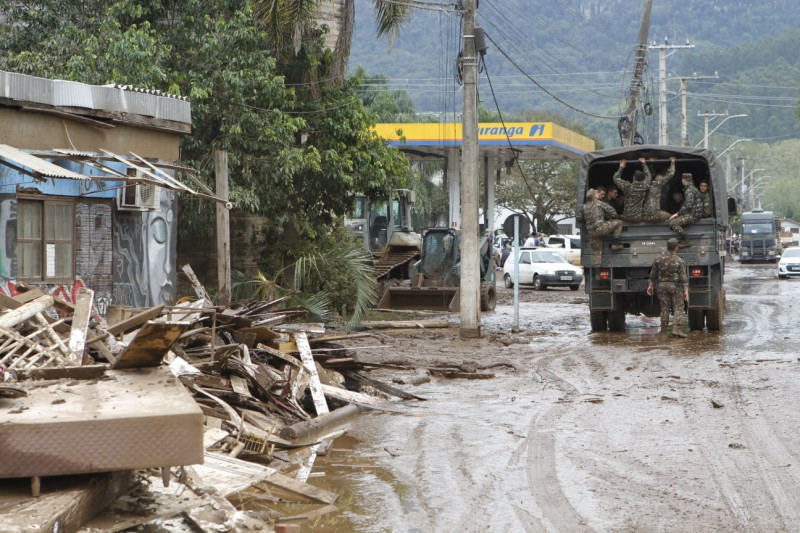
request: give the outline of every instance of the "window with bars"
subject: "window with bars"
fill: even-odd
[[[17,231],[17,243],[18,279],[28,281],[55,282],[70,282],[74,280],[74,240],[75,226],[74,203],[71,199],[57,198],[18,198]]]

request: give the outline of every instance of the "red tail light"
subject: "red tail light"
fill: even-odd
[[[610,278],[610,270],[608,269],[603,269],[599,270],[598,275],[599,279],[604,280],[609,280]]]
[[[701,267],[692,267],[689,269],[689,273],[690,277],[700,277],[704,274]]]

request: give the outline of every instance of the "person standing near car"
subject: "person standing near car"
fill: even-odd
[[[688,337],[681,329],[681,324],[684,308],[684,301],[688,301],[688,280],[685,261],[676,253],[679,244],[677,239],[671,237],[667,242],[667,253],[656,259],[653,264],[650,272],[648,286],[646,291],[648,295],[652,296],[654,292],[654,284],[658,284],[657,293],[661,310],[661,331],[665,333],[669,325],[670,308],[674,311],[674,317],[672,335],[681,338]]]

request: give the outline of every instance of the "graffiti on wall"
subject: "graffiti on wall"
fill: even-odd
[[[146,307],[162,304],[174,304],[176,299],[177,276],[176,267],[177,226],[176,222],[177,204],[177,195],[172,191],[160,189],[161,198],[160,207],[157,211],[118,211],[113,229],[114,246],[113,299],[115,304],[137,307]]]

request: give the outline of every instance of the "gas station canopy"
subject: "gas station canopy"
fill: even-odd
[[[511,123],[479,123],[478,128],[479,155],[491,157],[504,161],[519,160],[567,160],[578,159],[585,153],[595,150],[594,140],[554,123],[546,122],[515,122]],[[375,126],[376,133],[390,145],[402,150],[412,160],[440,159],[446,157],[453,148],[460,148],[462,143],[462,123],[382,123]]]

